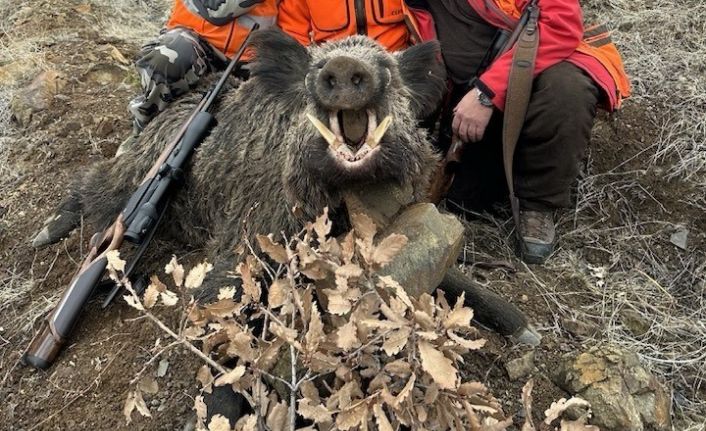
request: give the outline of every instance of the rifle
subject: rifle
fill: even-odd
[[[23,356],[23,361],[36,368],[45,369],[51,366],[65,343],[84,306],[99,283],[106,269],[108,252],[119,249],[124,239],[139,246],[120,282],[113,289],[102,306],[106,307],[120,290],[122,284],[128,280],[137,263],[144,253],[166,211],[170,199],[178,185],[183,182],[183,170],[190,156],[216,123],[215,117],[209,112],[220,92],[242,56],[254,31],[260,27],[254,23],[238,52],[229,63],[222,76],[205,94],[188,119],[179,130],[173,140],[167,145],[113,223],[101,233],[95,233],[90,242],[90,250],[58,304],[45,319],[41,328],[32,340]]]
[[[525,9],[520,17],[516,26],[512,32],[503,29],[499,30],[485,54],[468,85],[466,90],[470,90],[474,81],[488,65],[512,48],[520,38],[526,27],[531,17],[536,18],[535,14],[537,9],[536,3],[533,0]],[[449,190],[453,182],[456,170],[460,164],[464,148],[464,143],[456,136],[452,136],[451,144],[436,174],[432,179],[429,191],[429,201],[437,205]]]

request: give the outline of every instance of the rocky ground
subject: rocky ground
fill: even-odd
[[[593,403],[594,422],[606,430],[667,429],[670,417],[677,431],[702,431],[706,422],[706,300],[706,27],[706,15],[696,0],[583,1],[588,15],[609,21],[625,57],[636,91],[619,116],[598,118],[587,166],[578,186],[576,207],[561,216],[562,242],[552,261],[544,267],[528,266],[516,260],[507,244],[509,221],[498,215],[468,214],[464,270],[526,311],[545,339],[537,349],[514,345],[488,332],[489,345],[466,359],[466,375],[487,384],[519,426],[522,422],[521,389],[530,376],[534,376],[534,414],[541,419],[543,411],[560,398],[578,394]],[[125,104],[137,91],[137,78],[130,61],[142,42],[157,34],[168,5],[161,1],[121,0],[0,1],[0,347],[0,430],[116,429],[179,429],[191,410],[198,388],[194,375],[200,361],[180,347],[165,349],[170,343],[164,333],[122,302],[102,311],[97,300],[91,303],[59,362],[47,372],[35,372],[17,363],[41,316],[55,303],[83,255],[88,232],[77,232],[57,246],[34,252],[28,242],[66,192],[72,177],[90,162],[111,156],[130,130]],[[121,412],[128,393],[137,385],[142,385],[151,417],[134,417],[129,426]],[[171,327],[179,327],[182,317],[165,312],[161,317]]]

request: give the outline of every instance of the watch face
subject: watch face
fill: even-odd
[[[491,107],[493,106],[492,100],[484,93],[480,90],[476,88],[477,93],[479,102],[484,106]]]

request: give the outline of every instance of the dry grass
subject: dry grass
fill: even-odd
[[[118,1],[104,0],[89,0],[95,11],[98,23],[97,27],[107,36],[140,44],[156,37],[162,25],[166,20],[172,2],[168,0],[122,0]]]
[[[652,163],[668,163],[667,172],[668,177],[690,180],[706,191],[706,122],[703,117],[706,112],[706,10],[700,0],[592,0],[587,2],[589,12],[610,23],[615,30],[614,37],[623,52],[634,87],[633,103],[645,108],[646,115],[662,130],[650,158]]]

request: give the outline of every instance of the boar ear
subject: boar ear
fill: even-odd
[[[252,45],[255,51],[255,58],[251,73],[253,77],[258,76],[267,86],[269,91],[276,92],[286,92],[299,84],[303,83],[309,67],[310,56],[306,48],[290,36],[277,29],[260,30],[253,34]]]
[[[405,86],[409,89],[412,99],[412,106],[418,118],[423,118],[433,113],[439,106],[446,91],[446,74],[445,67],[441,59],[439,42],[433,41],[413,46],[398,54],[399,71]]]

